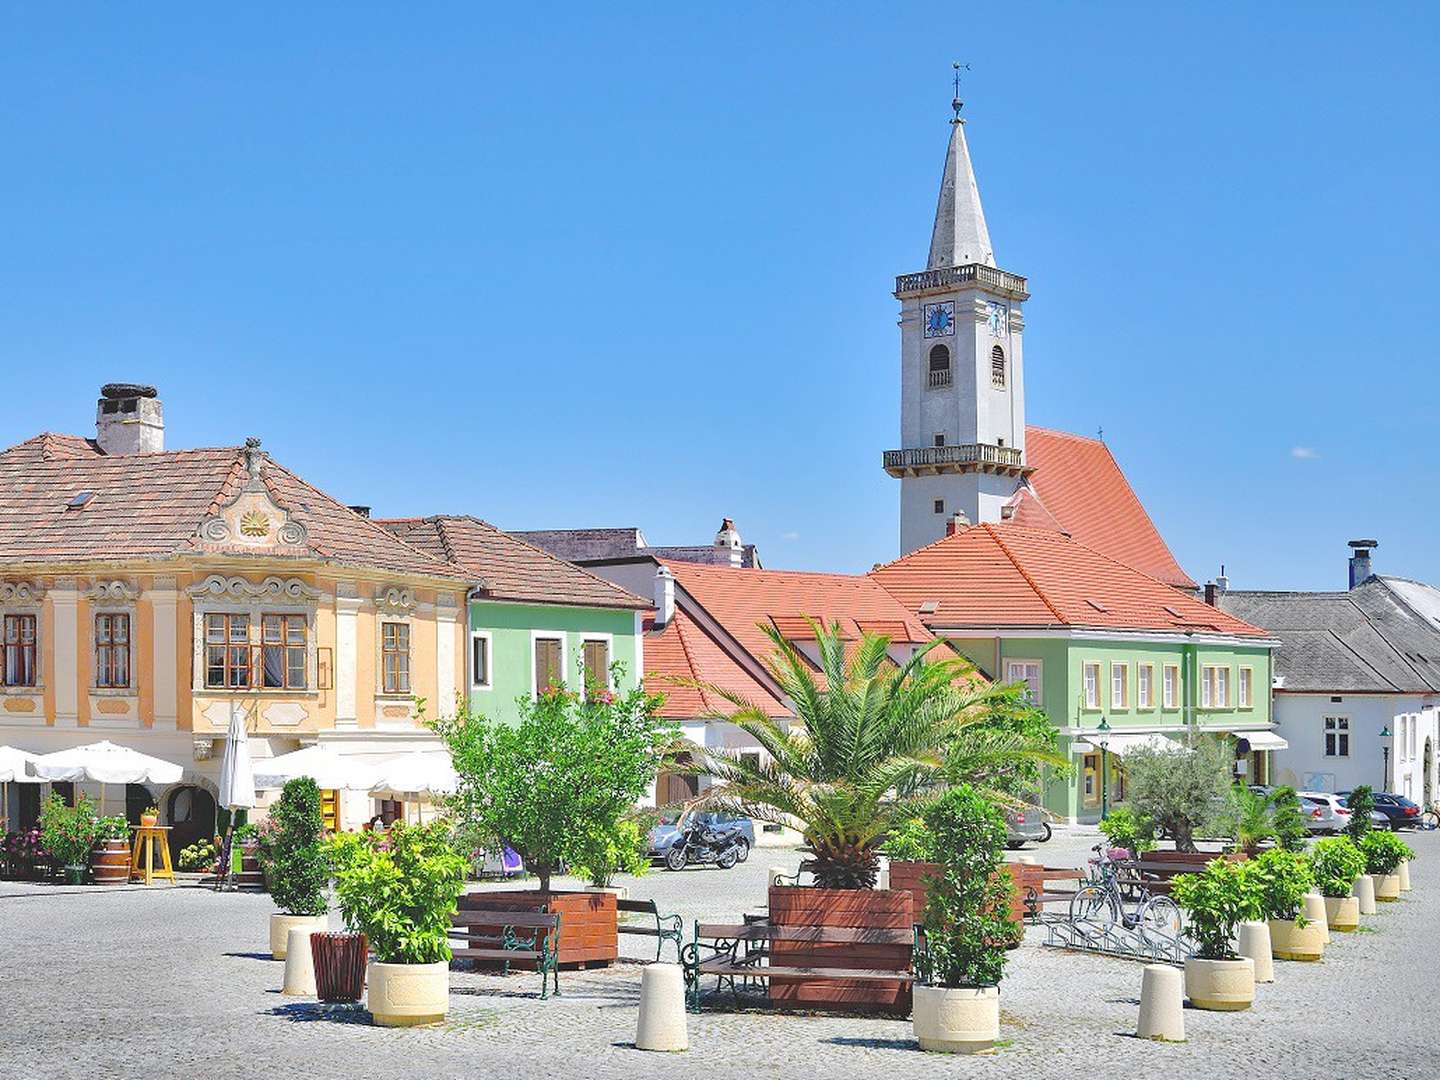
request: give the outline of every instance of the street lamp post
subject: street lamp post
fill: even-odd
[[[1100,747],[1102,756],[1101,769],[1102,821],[1108,816],[1108,748],[1110,729],[1106,718],[1102,716],[1097,729],[1097,741]]]
[[[1383,766],[1381,792],[1389,790],[1389,763],[1390,748],[1389,741],[1393,735],[1387,724],[1383,726],[1379,734],[1382,740]]]

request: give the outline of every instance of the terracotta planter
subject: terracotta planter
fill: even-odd
[[[1298,927],[1294,920],[1270,919],[1269,924],[1273,955],[1279,959],[1312,962],[1322,959],[1324,950],[1324,924],[1311,920],[1303,927]]]
[[[1398,900],[1400,896],[1400,878],[1398,873],[1384,875],[1374,874],[1370,875],[1374,883],[1375,899],[1379,902],[1393,902]]]
[[[769,890],[769,918],[772,926],[818,926],[858,929],[913,930],[912,895],[894,890],[852,890],[789,886],[772,886]],[[773,978],[768,980],[770,1000],[790,1006],[811,1005],[834,1009],[855,1008],[906,1015],[911,1009],[910,985],[906,982],[835,983]],[[771,945],[771,963],[777,966],[839,968],[909,972],[913,956],[913,945],[776,941]]]
[[[970,1054],[991,1052],[999,1036],[999,988],[950,988],[916,985],[914,989],[913,1025],[916,1037],[923,1051]]]
[[[310,937],[317,999],[329,1003],[351,1003],[359,1001],[364,991],[368,954],[368,939],[365,934],[349,932],[316,932]]]
[[[308,929],[314,931],[325,931],[328,925],[328,917],[323,915],[319,916],[308,916],[278,913],[270,915],[269,928],[269,940],[272,959],[284,960],[288,947],[288,934],[291,929]]]
[[[449,964],[442,961],[431,964],[392,964],[372,962],[367,971],[366,1004],[376,1025],[390,1027],[412,1026],[437,1022],[444,1019],[448,1012],[449,982]]]
[[[607,891],[550,892],[544,894],[538,890],[470,891],[459,898],[460,911],[487,910],[515,910],[540,911],[542,907],[561,916],[559,962],[562,966],[581,967],[606,966],[618,958],[617,906],[615,893]],[[481,928],[484,936],[498,936],[503,926]],[[533,962],[517,960],[511,963],[512,968],[534,968]]]
[[[1360,912],[1360,902],[1358,897],[1353,895],[1344,897],[1325,897],[1324,902],[1328,926],[1332,931],[1349,932],[1358,929]]]
[[[101,886],[121,886],[128,883],[130,876],[130,864],[131,852],[127,842],[123,837],[101,841],[91,853],[91,867],[94,884]]]
[[[1215,960],[1192,957],[1185,962],[1185,992],[1194,1007],[1214,1011],[1237,1011],[1250,1008],[1255,998],[1254,964],[1248,957],[1231,960]]]
[[[912,923],[922,923],[927,896],[926,877],[939,874],[943,869],[942,864],[916,861],[892,861],[889,866],[891,891],[908,892],[912,898]],[[1035,873],[1038,868],[1032,864],[1008,862],[1004,864],[1013,881],[1013,888],[1009,916],[1015,927],[1015,933],[1008,945],[1015,948],[1023,940],[1025,911],[1024,900],[1027,888],[1033,886],[1037,892],[1043,891],[1043,883]]]
[[[140,814],[140,827],[155,827],[158,823],[158,815],[146,814]]]

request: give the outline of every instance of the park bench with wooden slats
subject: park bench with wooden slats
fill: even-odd
[[[503,963],[503,972],[508,975],[510,963],[515,960],[533,960],[542,978],[540,998],[548,997],[548,980],[553,979],[555,996],[561,996],[558,981],[558,965],[561,914],[526,910],[474,909],[453,914],[451,936],[465,942],[464,947],[452,947],[452,958]],[[530,932],[517,934],[517,930]]]
[[[793,982],[913,982],[914,974],[907,970],[774,965],[765,962],[770,959],[769,944],[778,941],[823,944],[847,944],[859,946],[914,946],[914,930],[875,928],[847,928],[820,926],[773,926],[766,922],[747,922],[740,924],[703,924],[696,922],[694,941],[682,953],[692,1011],[699,1011],[700,981],[706,976],[715,976],[717,992],[727,983],[738,1005],[737,978],[743,983],[765,980]],[[709,957],[701,957],[701,949],[711,950]]]
[[[622,924],[617,925],[617,933],[624,935],[637,935],[657,938],[657,963],[660,959],[665,941],[672,941],[677,951],[677,960],[683,947],[683,917],[678,914],[660,914],[654,900],[639,900],[617,899],[617,912],[645,915],[654,919],[655,926]]]
[[[1124,866],[1132,872],[1134,882],[1152,894],[1161,895],[1171,895],[1174,877],[1185,874],[1202,872],[1209,862],[1215,859],[1223,859],[1227,861],[1244,861],[1244,853],[1194,852],[1164,852],[1165,858],[1146,857],[1154,853],[1146,853],[1137,858],[1124,861]]]
[[[1069,867],[1058,867],[1021,864],[1026,866],[1023,876],[1025,881],[1023,900],[1026,918],[1033,922],[1038,922],[1046,903],[1070,903],[1077,889],[1059,889],[1050,887],[1052,882],[1078,881],[1086,877],[1084,869]]]

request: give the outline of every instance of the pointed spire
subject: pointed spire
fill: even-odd
[[[927,269],[936,269],[978,263],[996,267],[985,218],[964,132],[965,122],[959,115],[961,105],[958,93],[953,105],[955,112],[935,219]]]

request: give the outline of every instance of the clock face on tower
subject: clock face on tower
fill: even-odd
[[[924,323],[924,334],[925,338],[931,338],[951,335],[954,331],[954,301],[949,301],[930,304],[925,304],[923,309]]]
[[[1004,304],[993,302],[988,302],[988,320],[993,337],[1005,337],[1008,333],[1008,309]]]

